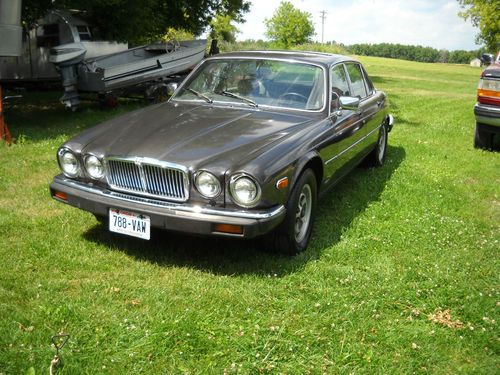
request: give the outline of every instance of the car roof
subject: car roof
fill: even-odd
[[[262,50],[257,51],[240,51],[223,53],[210,57],[213,58],[265,58],[286,60],[288,59],[303,62],[314,63],[324,65],[331,65],[335,63],[347,61],[358,61],[347,56],[336,54],[331,54],[318,52],[308,51]]]

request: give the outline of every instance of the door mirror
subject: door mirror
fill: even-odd
[[[338,109],[340,105],[339,99],[340,97],[336,92],[332,92],[331,95],[331,103],[330,103],[332,111],[333,110]]]
[[[340,105],[340,109],[351,110],[355,111],[359,108],[360,100],[358,97],[342,96],[339,99]]]
[[[174,82],[171,82],[167,84],[167,90],[168,96],[172,96],[177,88],[178,88],[178,83]]]

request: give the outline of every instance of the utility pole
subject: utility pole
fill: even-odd
[[[326,16],[326,11],[322,10],[324,11],[319,12],[321,13],[322,25],[322,31],[321,42],[323,45],[324,41],[324,24]]]

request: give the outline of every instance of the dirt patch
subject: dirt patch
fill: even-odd
[[[456,319],[457,320],[452,320],[450,310],[448,309],[443,311],[438,309],[435,313],[428,315],[428,319],[434,323],[440,324],[445,326],[449,328],[460,329],[464,327],[464,325],[460,320]]]

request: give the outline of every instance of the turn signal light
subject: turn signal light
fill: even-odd
[[[280,190],[285,189],[288,185],[288,177],[284,177],[277,181],[276,186],[276,188]]]
[[[243,234],[243,229],[242,227],[237,225],[223,224],[216,224],[214,227],[214,231],[217,232],[233,234]]]
[[[67,194],[62,192],[57,191],[54,193],[54,197],[64,201],[67,201],[68,200],[68,196]]]

